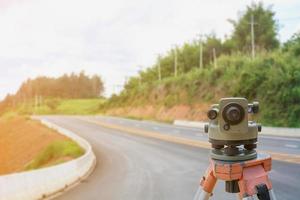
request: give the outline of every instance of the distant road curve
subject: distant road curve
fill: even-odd
[[[77,117],[55,116],[44,116],[43,118],[48,120],[66,129],[70,130],[89,141],[99,162],[95,170],[91,176],[79,186],[65,193],[56,199],[71,200],[81,199],[92,200],[151,200],[186,200],[193,199],[199,184],[199,180],[202,176],[208,164],[208,149],[199,148],[195,147],[167,142],[156,139],[147,138],[128,134],[124,131],[104,128],[98,124],[89,122],[88,120],[96,120],[103,121],[115,124],[123,124],[124,127],[134,126],[142,130],[153,129],[163,134],[168,131],[178,135],[184,134],[193,137],[198,134],[200,141],[202,136],[204,141],[205,137],[199,130],[183,128],[152,122],[129,120],[120,118],[98,117]],[[273,170],[270,174],[278,199],[291,200],[297,199],[299,194],[300,188],[299,179],[300,181],[299,164],[290,163],[277,161],[273,161]],[[299,151],[298,146],[300,141],[287,140],[282,140],[273,137],[263,139],[263,141],[269,149],[290,154],[297,155]],[[228,194],[224,192],[224,183],[218,182],[213,199],[236,199],[234,195]],[[293,146],[287,147],[281,146],[275,147],[279,143],[284,142]]]

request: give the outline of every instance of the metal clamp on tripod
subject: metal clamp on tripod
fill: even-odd
[[[247,99],[243,98],[222,98],[218,104],[214,104],[208,112],[209,124],[205,125],[205,130],[209,135],[209,141],[212,145],[212,149],[210,153],[210,164],[200,183],[202,192],[196,195],[195,200],[208,200],[212,194],[215,185],[218,179],[225,180],[226,192],[233,193],[239,193],[239,199],[248,200],[254,200],[256,197],[260,200],[277,200],[272,189],[272,184],[268,177],[268,173],[271,169],[271,155],[259,154],[256,151],[257,134],[261,131],[261,125],[248,120],[248,113],[256,114],[259,110],[259,105],[257,101],[249,105]]]

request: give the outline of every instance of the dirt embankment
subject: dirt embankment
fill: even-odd
[[[46,147],[51,143],[55,141],[60,141],[69,140],[67,137],[63,136],[48,128],[43,126],[39,122],[30,120],[23,117],[16,117],[12,119],[4,119],[0,118],[0,175],[5,174],[16,172],[23,171],[25,166],[31,161]]]
[[[212,105],[208,104],[201,104],[197,105],[177,105],[172,107],[156,106],[151,105],[135,107],[127,107],[113,108],[107,111],[106,110],[106,114],[116,116],[120,116],[137,118],[146,119],[152,119],[162,121],[172,121],[177,119],[186,120],[201,121],[206,120],[206,113],[209,108]]]

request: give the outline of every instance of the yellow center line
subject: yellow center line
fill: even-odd
[[[190,139],[175,136],[162,134],[157,132],[151,131],[142,130],[140,129],[117,125],[100,121],[90,120],[92,119],[85,119],[77,117],[79,118],[80,120],[99,125],[100,126],[111,129],[117,130],[131,134],[145,137],[158,139],[164,141],[191,146],[201,148],[207,149],[211,149],[211,144],[208,142],[202,141],[198,141]],[[263,153],[270,154],[273,160],[283,161],[284,162],[300,164],[300,155],[288,154],[269,151],[260,151],[260,153]]]

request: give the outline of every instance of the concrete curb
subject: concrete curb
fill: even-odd
[[[300,128],[292,128],[274,127],[264,127],[263,125],[262,130],[262,132],[258,134],[260,135],[271,136],[292,137],[300,137]],[[189,127],[192,128],[198,128],[202,129],[204,128],[204,124],[206,124],[206,122],[196,121],[177,120],[176,120],[174,120],[173,124],[177,126]]]
[[[89,175],[93,170],[96,164],[96,158],[89,143],[82,138],[78,136],[74,133],[68,130],[62,128],[46,120],[40,120],[42,124],[54,129],[72,139],[78,143],[81,147],[85,149],[85,154],[77,159],[58,165],[41,169],[25,172],[11,174],[0,176],[0,200],[27,200],[52,198],[56,196],[71,187],[73,187],[79,183]]]

